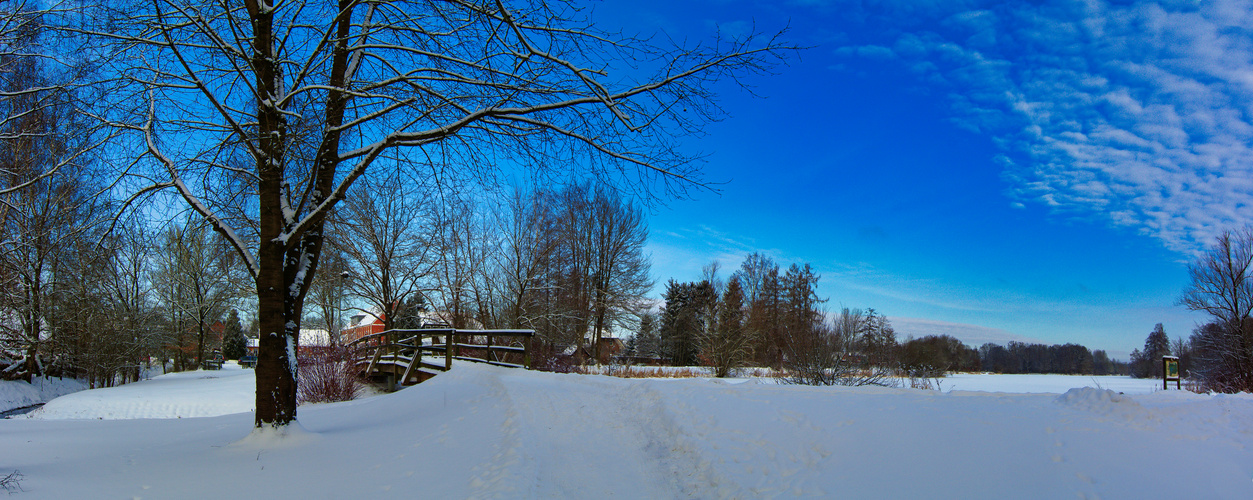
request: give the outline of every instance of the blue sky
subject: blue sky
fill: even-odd
[[[834,1],[758,2],[726,0],[597,4],[597,20],[635,32],[665,31],[670,37],[697,40],[713,35],[790,26],[790,40],[811,47],[772,77],[753,79],[759,99],[728,86],[719,100],[730,116],[685,145],[709,155],[703,173],[722,190],[656,209],[651,219],[653,270],[658,279],[696,279],[702,265],[717,259],[729,271],[749,252],[764,252],[782,265],[809,261],[822,275],[820,291],[831,307],[872,307],[891,317],[901,336],[951,333],[971,344],[1016,339],[1054,343],[1077,342],[1124,359],[1160,321],[1170,336],[1186,336],[1203,317],[1174,304],[1187,282],[1187,265],[1221,230],[1246,225],[1253,209],[1253,9],[1249,2],[1006,2]]]

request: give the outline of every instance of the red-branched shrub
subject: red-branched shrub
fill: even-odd
[[[359,395],[364,387],[351,361],[351,352],[345,347],[317,348],[300,356],[299,363],[298,402],[303,403],[320,403],[352,400]]]

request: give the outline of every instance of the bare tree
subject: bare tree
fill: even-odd
[[[192,347],[196,366],[204,362],[207,342],[212,341],[210,326],[222,318],[232,305],[243,296],[242,269],[235,254],[228,249],[224,240],[194,219],[189,219],[186,225],[170,227],[166,232],[161,253],[161,278],[165,304],[178,316],[187,319],[186,323],[194,328],[193,346],[178,345],[185,351]],[[173,336],[177,338],[185,334],[183,322],[175,322]]]
[[[321,271],[316,274],[311,283],[308,299],[314,306],[314,313],[318,315],[315,320],[327,329],[332,344],[339,345],[339,334],[346,325],[344,314],[346,307],[347,286],[351,281],[352,275],[349,271],[347,258],[341,248],[342,244],[337,240],[344,236],[334,231],[328,234],[321,261]]]
[[[778,265],[771,259],[759,253],[753,253],[748,255],[734,275],[739,280],[744,291],[747,305],[746,328],[752,348],[752,357],[755,361],[777,367],[782,360],[782,338],[780,326],[781,310],[781,291]]]
[[[618,171],[644,192],[657,185],[679,192],[696,182],[691,157],[679,153],[671,139],[719,113],[709,99],[712,81],[765,70],[789,48],[775,40],[752,37],[670,49],[601,32],[571,4],[341,0],[337,2],[134,0],[108,3],[96,18],[110,20],[109,29],[97,32],[115,54],[111,95],[144,106],[101,111],[102,119],[132,133],[143,157],[163,179],[145,189],[170,189],[234,245],[256,282],[261,332],[257,377],[256,426],[284,426],[296,418],[296,364],[289,356],[296,339],[305,298],[321,257],[326,216],[387,151],[414,147],[438,160],[431,163],[488,172],[498,160],[513,158],[527,165],[570,165],[573,158],[586,158],[588,173],[610,181]],[[618,73],[619,60],[648,63],[637,71]],[[245,192],[257,211],[235,210]],[[243,155],[252,166],[240,169],[226,158]],[[216,189],[234,182],[250,189]]]
[[[502,223],[503,242],[497,265],[501,275],[502,308],[505,315],[505,323],[514,328],[529,328],[541,330],[544,323],[543,292],[551,285],[546,264],[556,249],[557,239],[553,230],[556,224],[551,197],[546,192],[532,191],[516,188],[509,199]]]
[[[77,239],[69,243],[70,249],[55,265],[56,291],[48,298],[56,321],[50,324],[56,354],[67,362],[65,368],[71,376],[85,377],[91,387],[106,387],[138,380],[143,366],[150,357],[159,354],[164,337],[155,326],[155,308],[152,300],[151,249],[144,226],[125,220],[113,233],[101,238]]]
[[[591,235],[589,278],[593,357],[601,360],[601,338],[614,327],[629,328],[626,322],[639,316],[635,313],[643,308],[646,294],[653,285],[650,275],[650,261],[643,251],[647,238],[647,225],[641,208],[627,203],[607,190],[597,188],[590,201],[590,210],[586,215]]]
[[[364,179],[356,186],[352,196],[340,206],[338,222],[333,226],[338,235],[334,240],[337,246],[336,251],[344,256],[351,275],[347,285],[350,294],[362,300],[381,315],[386,329],[392,329],[402,306],[415,294],[420,294],[425,279],[432,273],[439,249],[434,242],[436,219],[430,196],[431,189],[419,178],[406,171],[394,169],[376,177]]]
[[[1191,282],[1179,302],[1193,311],[1204,311],[1234,330],[1253,310],[1253,265],[1253,228],[1247,227],[1239,231],[1228,231],[1219,236],[1210,250],[1189,267]]]
[[[57,174],[62,166],[78,164],[81,155],[90,148],[74,148],[88,143],[89,134],[79,127],[72,135],[66,133],[73,97],[76,92],[75,80],[82,76],[83,68],[73,65],[76,58],[57,53],[49,48],[58,44],[56,31],[46,24],[49,18],[74,12],[76,4],[72,2],[21,0],[9,0],[0,5],[0,219],[9,201],[2,197],[19,190],[31,186]]]
[[[76,241],[99,222],[94,212],[99,208],[81,156],[92,135],[75,117],[76,104],[68,65],[52,66],[56,58],[42,48],[51,37],[43,19],[56,10],[41,9],[35,2],[20,1],[0,5],[0,319],[0,351],[13,358],[4,372],[7,376],[30,377],[44,373],[43,346],[57,319],[52,316],[48,299],[54,291],[56,265]]]
[[[489,250],[484,240],[486,235],[482,226],[484,222],[482,213],[472,200],[455,190],[443,190],[438,219],[439,260],[436,272],[436,299],[442,321],[456,328],[468,328],[472,319],[482,324],[484,297],[479,281],[489,260]]]
[[[1189,267],[1191,282],[1179,302],[1191,310],[1206,312],[1214,318],[1214,323],[1197,328],[1191,339],[1195,370],[1211,389],[1226,391],[1253,390],[1253,320],[1249,319],[1253,307],[1253,227],[1246,226],[1243,230],[1223,232],[1208,251]]]

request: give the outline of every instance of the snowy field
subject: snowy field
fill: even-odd
[[[251,370],[225,370],[208,380],[205,372],[169,375],[119,388],[80,392],[54,401],[27,419],[0,420],[0,475],[18,469],[24,477],[17,498],[250,498],[272,490],[276,498],[782,498],[1253,498],[1253,396],[1208,396],[1176,391],[1074,389],[1061,395],[970,391],[977,386],[999,391],[1016,386],[977,375],[950,377],[954,392],[874,388],[823,388],[776,385],[766,380],[634,379],[540,373],[466,364],[415,387],[353,402],[300,407],[303,430],[285,438],[248,434],[251,424]],[[152,401],[197,398],[203,405],[170,404],[184,419],[94,420],[105,416],[171,414]],[[226,406],[211,399],[242,399],[241,413],[201,418],[186,417]],[[1075,384],[1057,382],[1058,376],[1029,376],[1032,389]],[[66,415],[85,416],[91,420],[63,420]],[[144,409],[125,410],[127,399]],[[1106,389],[1121,389],[1096,379]]]

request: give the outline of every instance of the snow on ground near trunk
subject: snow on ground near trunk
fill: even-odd
[[[76,379],[48,377],[37,377],[32,382],[0,380],[0,413],[49,401],[60,396],[87,389],[86,383]]]
[[[26,416],[35,419],[163,419],[216,416],[251,411],[255,405],[255,370],[244,369],[233,363],[227,363],[219,370],[202,370],[164,374],[151,379],[113,387],[78,392],[57,398]]]
[[[269,433],[249,436],[253,416],[247,413],[195,419],[137,420],[0,420],[0,472],[21,470],[23,498],[219,498],[227,496],[294,498],[606,498],[739,498],[806,497],[875,498],[1253,498],[1253,396],[1205,396],[1171,390],[1135,396],[1090,388],[1074,389],[1062,395],[793,386],[754,381],[732,384],[706,379],[659,380],[552,374],[461,363],[452,371],[397,393],[351,402],[300,407],[300,429],[281,439]]]

